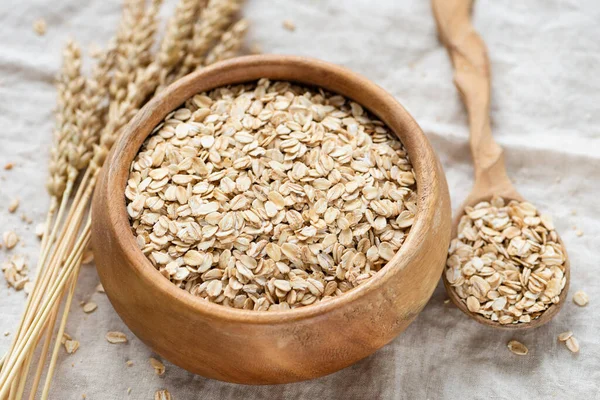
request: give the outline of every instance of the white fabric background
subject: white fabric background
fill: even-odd
[[[67,331],[82,344],[73,356],[62,351],[51,399],[80,399],[85,392],[88,399],[151,399],[155,390],[167,387],[175,399],[451,399],[455,398],[498,399],[600,399],[600,286],[599,281],[600,198],[600,79],[597,74],[600,63],[600,4],[595,0],[533,0],[526,2],[481,0],[475,5],[474,24],[488,44],[493,71],[492,132],[506,150],[509,173],[524,196],[552,215],[572,257],[571,294],[584,289],[592,298],[588,308],[579,308],[570,301],[553,322],[532,332],[504,333],[480,326],[443,301],[446,297],[441,284],[419,318],[396,340],[367,359],[333,375],[304,383],[265,387],[250,387],[223,383],[192,375],[168,363],[165,376],[157,377],[148,363],[151,352],[127,330],[104,295],[94,292],[98,277],[92,266],[83,269]],[[472,182],[465,113],[451,81],[451,68],[445,50],[439,45],[428,1],[424,0],[250,0],[243,13],[253,21],[249,41],[259,43],[265,52],[307,55],[342,64],[363,74],[390,91],[412,113],[434,145],[444,165],[455,207],[464,199]],[[4,0],[0,6],[0,167],[9,161],[17,164],[11,172],[0,169],[0,230],[14,229],[25,239],[16,251],[28,255],[33,264],[39,249],[31,227],[19,220],[21,212],[41,222],[49,200],[44,189],[55,99],[52,80],[58,69],[61,49],[69,35],[87,46],[92,42],[103,45],[115,29],[121,1],[31,0],[20,2]],[[24,306],[25,296],[0,284],[0,332],[13,331]],[[555,339],[559,332],[572,329],[581,344],[581,354],[573,355]],[[109,345],[103,338],[108,330],[127,331],[131,342],[125,345]],[[531,349],[527,357],[514,356],[506,348],[506,342],[515,337]],[[38,16],[48,21],[48,34],[39,38],[30,27]],[[99,304],[98,311],[86,316],[78,305],[81,300],[93,300]],[[10,199],[21,198],[21,206],[16,216],[6,211]],[[283,19],[292,19],[298,28],[294,33],[281,28]],[[12,338],[0,335],[0,350],[4,352]],[[174,0],[164,6],[164,16],[172,12]],[[576,237],[574,227],[583,230],[583,237]],[[129,358],[135,362],[131,368],[124,364]],[[0,250],[0,262],[9,254]]]

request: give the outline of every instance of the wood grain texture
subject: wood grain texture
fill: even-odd
[[[470,131],[470,145],[475,172],[475,180],[473,188],[456,214],[453,225],[452,236],[456,237],[458,224],[464,212],[465,207],[489,200],[495,195],[511,200],[524,201],[511,182],[506,171],[503,150],[495,141],[492,135],[490,119],[491,79],[490,63],[485,44],[471,23],[471,16],[473,0],[432,0],[432,7],[440,39],[447,49],[454,68],[454,83],[468,112]],[[570,262],[567,254],[565,265],[566,285],[560,295],[560,302],[551,306],[537,319],[527,323],[504,325],[484,317],[477,313],[471,313],[443,275],[443,279],[448,295],[455,305],[470,317],[485,325],[506,330],[520,330],[538,327],[550,321],[561,309],[567,298],[570,280]],[[559,237],[561,245],[565,247]]]
[[[263,55],[243,57],[210,66],[176,82],[148,103],[134,118],[111,152],[99,181],[93,204],[93,245],[98,272],[107,294],[117,312],[135,334],[161,356],[187,370],[211,378],[243,384],[268,384],[294,382],[326,375],[348,366],[369,355],[392,340],[411,323],[430,298],[443,270],[451,229],[449,196],[445,176],[430,144],[415,121],[394,98],[378,86],[344,68],[308,58]],[[414,165],[419,196],[416,220],[404,245],[391,261],[371,280],[348,293],[327,302],[288,311],[266,312],[239,310],[206,302],[177,287],[161,276],[136,246],[127,217],[124,191],[131,162],[151,130],[169,113],[194,94],[221,86],[256,80],[263,77],[318,86],[348,97],[363,105],[388,125],[403,142]]]

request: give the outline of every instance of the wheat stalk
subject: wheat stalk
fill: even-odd
[[[93,154],[93,147],[99,140],[101,130],[105,121],[106,107],[105,103],[108,94],[110,79],[110,74],[115,62],[115,48],[110,48],[102,53],[98,60],[98,64],[94,67],[90,78],[87,79],[84,94],[81,99],[81,105],[79,110],[77,110],[77,128],[81,134],[81,141],[75,149],[78,161],[75,166],[80,171],[86,168],[90,161]]]
[[[133,70],[137,71],[148,66],[153,58],[151,51],[152,46],[155,41],[155,35],[157,28],[157,16],[163,0],[152,0],[151,5],[141,19],[139,25],[137,25],[133,31],[131,47],[132,54],[129,62]]]
[[[69,138],[73,134],[76,123],[76,109],[78,105],[79,96],[84,86],[84,80],[81,74],[81,53],[78,45],[74,41],[69,41],[63,53],[63,66],[58,78],[57,87],[58,95],[56,115],[55,143],[50,153],[49,171],[50,175],[47,184],[47,189],[52,197],[61,198],[65,190],[68,177],[68,154]]]
[[[111,103],[120,101],[126,96],[129,80],[135,68],[135,60],[130,61],[131,49],[133,45],[132,40],[136,27],[139,23],[143,15],[144,5],[145,1],[135,0],[126,0],[123,7],[121,22],[115,38],[115,66],[114,75],[110,84],[109,89],[110,99]]]
[[[69,113],[71,126],[74,132],[68,136],[67,145],[64,149],[68,162],[68,180],[67,185],[69,193],[79,172],[85,168],[89,162],[94,144],[98,139],[103,116],[103,109],[102,104],[108,92],[109,74],[114,61],[114,53],[112,49],[102,54],[92,72],[91,77],[87,79],[84,88],[76,95],[80,107]],[[57,305],[51,316],[51,320],[46,329],[46,337],[41,351],[40,358],[32,386],[32,399],[40,380],[45,360],[51,342],[55,319],[58,312]],[[51,283],[56,276],[56,271],[48,271],[44,281]],[[23,375],[27,376],[32,357],[28,357],[23,368]],[[24,390],[25,379],[21,379],[21,383],[17,392],[17,398],[21,397]],[[73,52],[74,45],[68,44],[65,54],[79,54],[79,50]],[[72,64],[73,56],[67,56],[65,63],[68,69]],[[55,232],[62,220],[60,214],[55,221],[55,228],[51,231]],[[73,73],[67,74],[63,73],[61,80],[68,82],[69,76],[78,75]],[[64,200],[69,197],[67,192],[63,199],[63,204],[67,204]],[[80,59],[78,61],[77,72],[80,68]],[[69,249],[63,247],[63,254]],[[31,306],[31,311],[37,308]],[[61,209],[65,208],[61,204]]]
[[[82,136],[78,147],[70,150],[69,154],[74,155],[72,164],[80,169],[88,166],[98,147],[94,147],[101,137],[105,137],[106,131],[101,129],[103,121],[101,103],[109,92],[110,77],[109,72],[114,64],[117,48],[106,51],[96,67],[89,82],[89,90],[81,104],[78,116],[78,126]],[[124,49],[125,55],[136,61],[128,69],[129,73],[135,73],[147,62],[143,60],[150,58],[150,52],[156,27],[156,18],[162,1],[154,1],[152,5],[144,15],[133,14],[135,10],[126,6],[124,12],[129,21],[139,20],[131,34],[125,35],[130,41]],[[42,398],[47,398],[60,346],[60,338],[65,327],[70,306],[72,295],[68,295],[61,321],[58,338],[53,350],[43,391]],[[51,322],[46,339],[32,388],[31,399],[35,396],[42,372],[49,345],[54,324]],[[58,256],[55,260],[54,269],[54,277],[64,255],[68,253],[69,245],[59,247]],[[93,187],[98,169],[94,169],[90,182],[90,174],[86,173],[81,189]],[[74,227],[66,224],[68,231],[75,232],[79,230],[79,226]],[[80,204],[81,190],[76,196],[75,204]],[[78,268],[72,280],[73,291],[78,273]],[[59,304],[54,305],[57,313]],[[73,218],[77,223],[80,218]],[[105,141],[105,152],[108,146]],[[119,97],[114,100],[120,102]],[[88,202],[86,198],[84,204]]]
[[[64,52],[64,62],[58,81],[58,90],[59,94],[57,124],[58,140],[55,144],[55,151],[56,157],[50,162],[59,162],[66,167],[61,170],[66,173],[64,189],[61,193],[52,192],[55,198],[60,195],[62,199],[60,208],[52,230],[48,229],[52,217],[54,206],[49,209],[44,240],[42,244],[42,254],[38,263],[38,275],[34,282],[34,289],[29,296],[25,314],[15,337],[15,346],[23,329],[28,329],[40,305],[44,299],[45,288],[53,282],[56,276],[56,270],[52,269],[50,264],[45,263],[56,234],[59,228],[74,185],[79,171],[83,167],[81,157],[86,154],[79,151],[85,143],[82,139],[89,140],[85,131],[80,129],[80,112],[84,110],[86,86],[80,72],[81,68],[80,48],[73,42],[69,42]],[[32,354],[25,359],[21,374],[12,384],[17,397],[21,398],[25,385],[25,379],[32,360]],[[44,359],[50,343],[54,319],[47,326],[46,338],[41,354],[41,359]],[[34,382],[35,387],[41,373],[39,367]],[[51,315],[55,317],[59,310],[56,306]],[[98,65],[104,70],[105,66],[102,62]],[[12,350],[8,355],[9,361],[12,356]],[[61,246],[63,253],[68,250]]]
[[[57,80],[57,89],[58,93],[56,115],[56,125],[54,133],[54,144],[50,151],[49,176],[46,187],[51,197],[51,205],[46,219],[45,230],[43,237],[41,263],[45,258],[46,250],[56,234],[55,230],[50,231],[50,224],[55,213],[59,201],[63,198],[63,211],[64,209],[64,199],[68,198],[69,192],[65,193],[70,176],[68,156],[71,141],[74,134],[76,122],[76,110],[81,92],[84,87],[84,80],[81,74],[81,52],[78,45],[74,41],[69,41],[63,53],[63,65]]]
[[[190,47],[194,32],[194,22],[198,17],[200,12],[206,5],[206,0],[181,0],[177,6],[174,15],[169,22],[157,56],[161,68],[159,90],[172,81],[173,76],[171,74],[177,66],[181,63]]]
[[[80,99],[80,107],[76,112],[76,127],[80,135],[79,141],[72,151],[77,153],[70,158],[74,168],[78,171],[85,169],[91,160],[94,144],[98,141],[101,128],[104,121],[105,108],[103,104],[108,93],[108,87],[110,80],[110,72],[114,64],[114,47],[102,53],[99,57],[97,65],[93,69],[91,77],[87,79],[84,90]],[[59,310],[57,305],[51,317],[51,322],[46,330],[46,335],[31,390],[31,400],[35,396],[43,371],[45,361],[51,342],[55,318]],[[16,397],[20,398],[24,388],[25,379],[22,379],[22,384]],[[70,298],[64,307],[68,310],[70,304]],[[29,357],[25,370],[29,369]]]
[[[47,187],[51,197],[51,205],[47,213],[44,239],[42,243],[42,251],[38,264],[36,281],[46,282],[43,268],[48,252],[57,232],[58,224],[55,224],[53,229],[49,228],[56,212],[56,208],[60,198],[60,206],[56,220],[61,219],[65,210],[75,179],[69,158],[69,152],[72,148],[72,143],[78,140],[78,134],[75,128],[76,118],[76,112],[84,85],[84,80],[81,74],[81,52],[79,46],[73,41],[69,41],[63,53],[63,65],[57,80],[58,97],[56,115],[55,141],[50,160],[50,174]],[[23,329],[27,327],[34,316],[42,294],[39,285],[34,285],[34,289],[27,300],[26,311],[20,323],[12,345],[14,345]],[[24,376],[28,372],[30,358],[24,368]],[[7,360],[11,357],[12,353],[8,351]],[[14,382],[13,386],[18,386],[18,382]]]
[[[234,16],[239,10],[243,2],[242,0],[210,0],[206,8],[202,11],[199,19],[194,25],[192,38],[187,56],[185,57],[181,66],[175,75],[177,79],[188,74],[204,64],[206,54],[226,30],[233,20]]]
[[[80,168],[83,168],[93,153],[92,148],[97,136],[97,119],[95,115],[98,110],[94,108],[100,102],[103,95],[107,92],[103,74],[107,73],[111,66],[111,53],[107,53],[107,57],[97,67],[92,77],[92,81],[100,84],[91,87],[92,96],[88,97],[88,102],[81,102],[78,120],[75,110],[75,93],[78,101],[82,90],[75,90],[70,87],[79,87],[80,80],[80,50],[71,42],[65,52],[65,68],[60,81],[59,92],[66,101],[58,102],[61,112],[58,120],[61,130],[66,132],[62,137],[57,150],[60,162],[66,165],[67,181],[59,214],[56,220],[55,228],[62,220],[62,211],[69,197],[72,185]],[[152,37],[156,28],[156,17],[161,1],[155,1],[147,14],[142,18],[133,15],[134,10],[126,6],[124,12],[132,17],[125,17],[132,21],[140,19],[140,24],[135,25],[136,29],[130,35],[126,35],[130,40],[125,47],[128,55],[137,61],[130,70],[135,73],[143,63],[136,58],[148,52],[152,44]],[[64,257],[70,250],[63,234],[58,250],[50,261],[50,266],[41,281],[43,286],[53,283],[57,276],[58,269]],[[54,323],[50,323],[48,328],[49,332],[46,338],[39,366],[42,366],[48,349]],[[25,319],[25,325],[29,324],[31,317],[39,304],[40,296],[34,296],[34,307],[28,307],[29,312]],[[63,228],[63,232],[77,232],[79,227],[72,227],[68,223],[74,215],[70,213]],[[42,367],[37,367],[32,393],[33,398],[40,379]],[[49,373],[43,396],[47,396],[51,375]],[[30,356],[25,361],[24,371],[25,376],[29,367]],[[56,360],[56,352],[53,352],[52,356],[50,373]],[[58,310],[59,302],[55,306],[54,315]],[[109,145],[105,143],[106,153],[113,141]],[[20,395],[23,385],[17,389]],[[75,125],[79,126],[82,130],[75,129]],[[95,184],[92,178],[91,188]],[[57,230],[53,229],[52,237]],[[131,96],[132,92],[124,92]],[[86,188],[85,183],[80,189]],[[42,292],[34,289],[37,294]],[[85,128],[91,128],[86,133]],[[12,360],[10,353],[8,360]],[[125,124],[120,121],[120,126]],[[124,117],[130,117],[129,113]]]
[[[22,339],[14,349],[14,357],[5,361],[3,368],[2,384],[0,387],[0,398],[4,398],[7,394],[24,360],[32,349],[35,342],[39,339],[39,335],[43,327],[47,322],[49,314],[56,303],[59,296],[61,296],[68,277],[69,277],[78,264],[85,248],[85,244],[89,242],[90,234],[90,224],[88,223],[76,245],[60,272],[60,276],[56,283],[48,289],[48,300],[41,309],[39,314],[29,330],[24,334]]]
[[[241,20],[232,25],[232,27],[223,34],[218,44],[208,52],[204,64],[208,65],[234,57],[239,51],[243,43],[244,38],[249,26],[248,22],[245,20]]]
[[[247,25],[244,21],[232,25],[234,15],[240,8],[241,0],[213,0],[207,5],[205,0],[180,0],[157,54],[152,54],[158,25],[158,14],[162,0],[154,0],[146,7],[145,0],[126,0],[117,33],[86,80],[81,74],[81,56],[79,48],[74,42],[69,42],[65,50],[63,67],[59,76],[55,139],[49,166],[50,172],[47,186],[51,199],[34,288],[28,299],[25,312],[10,349],[0,362],[0,399],[21,398],[25,390],[27,374],[40,339],[45,335],[40,358],[34,375],[29,398],[34,399],[43,374],[46,357],[51,347],[52,351],[41,399],[48,397],[60,347],[60,339],[65,329],[83,252],[89,246],[91,217],[89,210],[91,198],[98,175],[112,146],[133,116],[149,99],[156,90],[172,80],[205,64],[233,56],[241,44]],[[61,302],[66,297],[57,335],[53,335]]]

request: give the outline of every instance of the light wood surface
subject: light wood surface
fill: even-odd
[[[245,384],[268,384],[294,382],[326,375],[348,366],[369,355],[392,340],[410,324],[429,300],[440,278],[446,258],[451,229],[449,195],[444,173],[428,141],[415,121],[395,99],[378,86],[344,68],[308,58],[264,55],[243,57],[208,67],[176,82],[151,101],[136,115],[110,154],[96,190],[93,206],[93,245],[98,272],[107,294],[116,311],[135,334],[161,356],[185,369],[210,378]],[[404,245],[391,261],[369,282],[331,301],[289,311],[261,312],[238,310],[206,302],[177,287],[161,276],[136,246],[126,212],[124,191],[130,165],[145,138],[164,117],[194,94],[220,86],[256,80],[263,77],[319,86],[346,96],[363,105],[387,124],[402,140],[414,165],[419,196],[416,220]]]
[[[470,193],[456,214],[453,225],[452,234],[455,238],[458,224],[466,206],[474,205],[497,195],[509,200],[525,201],[517,191],[507,175],[502,148],[495,141],[491,132],[490,116],[491,78],[490,62],[485,44],[474,28],[471,22],[473,0],[432,0],[432,7],[440,39],[447,49],[454,68],[454,83],[467,110],[470,129],[470,145],[475,173],[474,185]],[[504,325],[486,318],[479,314],[470,312],[465,304],[447,281],[444,274],[443,279],[448,295],[455,305],[470,317],[485,325],[508,330],[535,328],[548,322],[559,312],[567,297],[570,280],[570,263],[567,255],[565,266],[566,285],[560,295],[560,302],[551,306],[538,318],[526,323]]]

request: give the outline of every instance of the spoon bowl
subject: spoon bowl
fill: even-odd
[[[452,237],[457,237],[457,229],[466,208],[498,196],[506,200],[525,201],[512,184],[506,172],[502,148],[495,142],[491,132],[490,113],[491,83],[490,64],[485,44],[473,27],[470,21],[473,0],[432,0],[432,7],[440,38],[447,49],[454,68],[454,82],[468,111],[470,130],[470,145],[475,171],[475,182],[471,192],[457,213],[452,228]],[[449,297],[456,306],[471,318],[487,326],[508,330],[519,330],[535,328],[547,323],[559,312],[566,300],[570,281],[570,264],[563,241],[558,236],[558,242],[561,246],[565,256],[564,271],[565,284],[560,294],[558,303],[550,305],[540,316],[530,321],[510,324],[502,324],[470,311],[465,302],[459,297],[454,288],[443,273],[443,281]]]
[[[537,328],[547,323],[555,317],[559,312],[567,299],[570,280],[570,263],[562,239],[558,235],[558,241],[565,252],[564,275],[566,279],[566,283],[560,294],[558,303],[552,304],[537,318],[525,323],[520,322],[515,324],[503,324],[485,317],[478,313],[471,312],[468,308],[466,303],[456,292],[454,288],[447,279],[446,274],[442,275],[445,288],[448,295],[453,304],[463,312],[476,321],[484,325],[495,328],[506,330],[523,330]],[[452,237],[456,237],[459,223],[465,212],[466,207],[473,206],[483,201],[490,201],[494,195],[501,197],[507,202],[514,200],[521,202],[526,200],[510,185],[510,190],[504,192],[497,192],[492,195],[483,194],[473,191],[457,212],[452,225]]]

